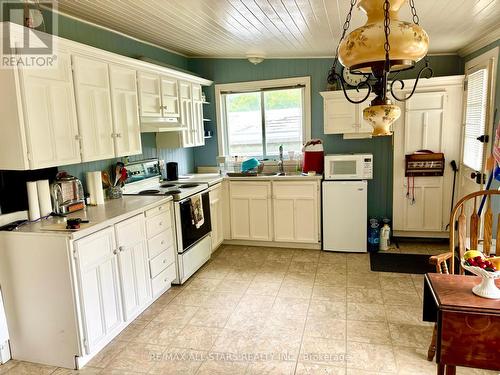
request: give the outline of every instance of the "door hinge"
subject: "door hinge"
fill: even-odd
[[[488,143],[489,141],[489,135],[485,134],[486,135],[482,135],[476,138],[476,139],[482,143]]]
[[[468,85],[468,81],[466,80],[464,80],[463,85],[463,90],[466,91],[467,91]]]
[[[73,252],[73,257],[74,259],[78,259],[78,255],[76,249],[74,249]]]
[[[28,161],[32,161],[31,153],[29,152],[27,152],[27,157]]]

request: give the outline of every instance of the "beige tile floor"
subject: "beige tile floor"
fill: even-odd
[[[435,364],[426,360],[426,354],[432,331],[432,325],[421,321],[423,279],[421,275],[370,272],[368,255],[328,253],[319,251],[225,246],[215,253],[211,261],[206,265],[182,287],[174,287],[162,296],[81,371],[74,371],[14,361],[0,367],[0,374],[54,374],[58,375],[89,374],[131,375],[136,374],[301,374],[370,375],[379,374],[419,375],[436,373]],[[457,374],[465,375],[498,373],[461,368]]]

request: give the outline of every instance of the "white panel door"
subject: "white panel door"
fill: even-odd
[[[149,269],[145,230],[145,221],[143,215],[138,215],[115,225],[116,237],[118,248],[119,271],[120,275],[124,315],[126,322],[130,321],[136,317],[151,300],[152,296]]]
[[[153,74],[141,72],[138,72],[139,89],[140,111],[140,115],[146,117],[162,117],[161,98],[160,79],[157,74]]]
[[[86,353],[91,353],[103,341],[108,341],[112,338],[123,323],[121,307],[117,261],[116,257],[114,232],[112,228],[107,228],[75,242],[74,244],[77,256],[78,274],[84,333],[84,338]]]
[[[447,153],[458,140],[454,139],[445,139],[445,134],[454,134],[452,127],[459,124],[451,124],[447,130],[445,119],[448,95],[446,91],[433,91],[429,92],[416,92],[405,104],[405,116],[395,124],[395,143],[393,215],[394,230],[403,231],[444,231],[446,226],[442,219],[448,215],[442,201],[448,202],[449,191],[445,186],[444,177],[417,177],[408,179],[405,175],[405,156],[420,150],[429,150],[433,152],[443,152],[447,158]]]
[[[178,80],[171,77],[163,76],[159,79],[161,79],[162,111],[163,117],[180,117],[179,96]]]
[[[31,69],[20,70],[28,149],[31,169],[35,169],[77,163],[81,161],[77,119],[70,58],[68,54],[60,53],[56,67],[49,69]]]
[[[131,69],[115,65],[109,65],[110,75],[111,94],[113,110],[115,156],[118,157],[138,154],[142,153],[141,137],[139,115],[139,110],[136,79],[136,71]]]
[[[113,137],[113,125],[111,103],[111,98],[107,63],[97,60],[90,59],[79,56],[73,56],[74,74],[78,120],[81,139],[82,155],[82,161],[90,161],[107,159],[115,157]]]
[[[244,239],[260,241],[271,241],[273,232],[271,200],[271,182],[238,182],[232,181],[230,184],[231,230],[233,239]]]
[[[222,188],[219,183],[219,186],[209,192],[211,218],[212,230],[212,252],[216,250],[223,241],[224,237],[223,219],[222,202],[221,200],[222,196]]]

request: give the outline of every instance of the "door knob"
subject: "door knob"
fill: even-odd
[[[471,179],[474,179],[477,184],[482,184],[486,183],[486,175],[481,173],[482,172],[476,171],[471,173]]]

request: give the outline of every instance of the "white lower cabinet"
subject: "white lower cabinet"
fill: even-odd
[[[306,182],[273,182],[273,205],[274,227],[274,240],[282,242],[297,242],[312,243],[320,241],[319,220],[319,181],[308,181]]]
[[[126,220],[115,225],[116,240],[118,248],[118,259],[123,307],[124,317],[127,322],[132,320],[148,305],[152,297],[150,279],[148,269],[148,256],[145,233],[145,224],[144,217],[142,214]]]
[[[230,181],[230,206],[231,228],[231,235],[232,239],[263,241],[272,241],[272,228],[271,181],[266,181],[262,182]]]
[[[229,240],[270,241],[285,243],[297,243],[308,244],[316,246],[320,244],[320,179],[302,181],[298,180],[266,181],[229,181],[229,200],[230,236]],[[225,214],[222,208],[222,219]]]
[[[209,192],[210,207],[212,230],[212,252],[216,250],[222,243],[224,239],[223,209],[222,204],[222,184],[216,184]]]
[[[114,232],[113,228],[109,227],[82,239],[74,242],[77,262],[77,277],[79,284],[80,303],[82,319],[85,354],[90,354],[112,339],[123,324],[118,271]]]

